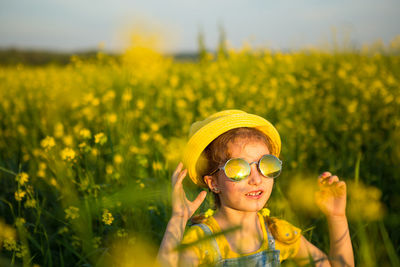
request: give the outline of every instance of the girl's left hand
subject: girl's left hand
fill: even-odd
[[[324,172],[319,176],[318,180],[319,188],[320,190],[315,194],[316,200],[317,205],[325,215],[329,217],[334,216],[345,216],[346,200],[346,185],[344,181],[339,181],[339,178],[335,175],[333,175],[329,172]]]

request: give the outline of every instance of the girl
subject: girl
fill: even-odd
[[[204,120],[193,124],[190,130],[189,139],[184,155],[184,162],[187,169],[183,169],[183,163],[179,164],[172,177],[172,215],[167,227],[159,252],[158,259],[161,264],[167,266],[196,266],[200,265],[231,266],[278,266],[282,260],[291,258],[301,265],[313,263],[319,266],[354,266],[353,253],[345,211],[346,203],[346,185],[335,176],[325,171],[318,179],[320,191],[316,193],[317,204],[327,218],[329,230],[330,244],[329,256],[307,241],[301,234],[300,230],[285,221],[269,217],[264,207],[269,199],[275,179],[281,173],[282,162],[278,158],[281,148],[280,137],[273,125],[263,118],[237,110],[226,110],[215,114]],[[194,183],[201,187],[208,189],[214,194],[217,210],[213,216],[208,216],[202,222],[191,226],[184,235],[187,222],[205,199],[207,192],[203,190],[194,201],[187,200],[181,183],[188,173]],[[188,246],[178,252],[176,247],[182,244]]]

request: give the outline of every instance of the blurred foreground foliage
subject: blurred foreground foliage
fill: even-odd
[[[34,67],[21,65],[0,68],[0,223],[1,265],[48,266],[126,266],[152,264],[170,214],[170,174],[179,162],[190,124],[222,109],[240,109],[265,117],[276,126],[281,135],[283,146],[281,157],[284,163],[284,171],[277,181],[273,195],[268,204],[272,215],[286,219],[303,229],[303,234],[321,249],[328,251],[329,247],[327,228],[323,217],[316,209],[312,198],[317,175],[323,171],[329,170],[348,182],[348,214],[357,266],[397,265],[400,243],[399,191],[400,187],[400,51],[395,42],[388,47],[374,47],[360,51],[329,51],[313,49],[284,53],[246,47],[235,51],[222,46],[216,55],[202,51],[200,60],[191,62],[178,62],[151,49],[139,46],[133,47],[117,58],[100,53],[89,59],[75,57],[65,66]],[[198,192],[187,178],[185,182],[191,197]],[[210,205],[208,200],[198,212],[204,212]]]

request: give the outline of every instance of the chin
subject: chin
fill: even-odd
[[[253,203],[246,205],[244,205],[237,210],[241,210],[245,212],[258,212],[265,207],[266,201],[264,202]]]

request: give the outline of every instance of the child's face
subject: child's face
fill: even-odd
[[[256,164],[251,164],[251,174],[245,179],[238,182],[234,182],[227,178],[224,171],[219,171],[217,177],[214,181],[217,187],[220,191],[219,196],[221,204],[221,208],[229,208],[242,211],[250,211],[248,212],[258,211],[262,209],[269,198],[271,193],[274,181],[273,179],[264,177],[259,171]],[[241,138],[228,143],[228,150],[231,157],[229,158],[242,158],[248,162],[252,162],[259,161],[262,156],[270,153],[267,146],[264,142],[255,139]]]

